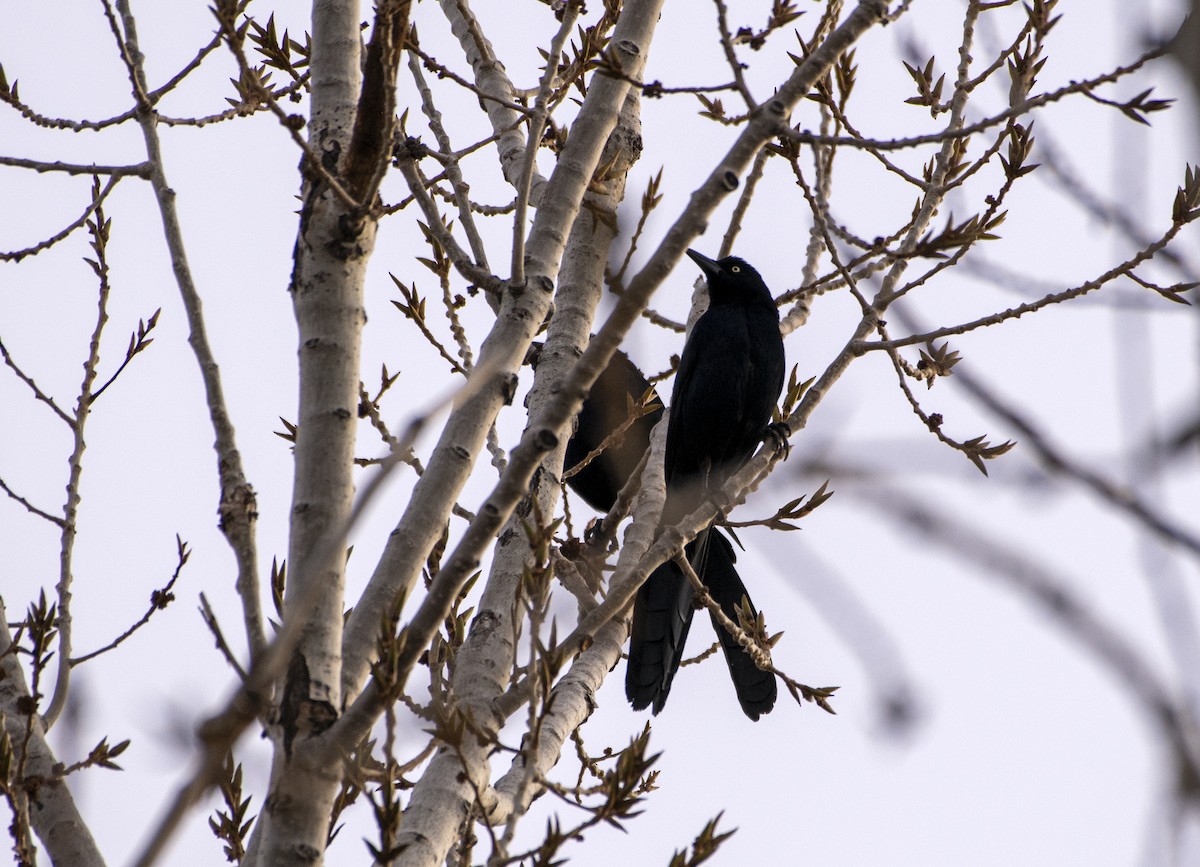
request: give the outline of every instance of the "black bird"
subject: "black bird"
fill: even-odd
[[[593,385],[579,413],[575,432],[566,445],[563,469],[570,471],[604,443],[610,434],[630,420],[631,410],[653,387],[625,353],[617,351]],[[662,403],[654,392],[649,410],[631,422],[618,442],[610,446],[567,480],[572,489],[597,511],[607,512],[614,507],[619,493],[636,469],[648,447],[651,432],[664,413]]]
[[[650,411],[631,421],[631,411],[652,387],[643,374],[623,352],[617,352],[595,382],[579,414],[575,432],[567,443],[564,470],[571,470],[595,450],[619,427],[629,423],[619,443],[610,446],[567,479],[568,485],[597,511],[611,511],[621,490],[637,468],[648,446],[651,433],[664,411],[656,393],[652,393]],[[735,567],[736,555],[730,542],[716,530],[710,530],[702,561],[694,565],[726,614],[736,622],[735,607],[747,593]],[[754,718],[770,709],[774,702],[776,689],[773,677],[759,669],[726,629],[715,624],[744,711]],[[662,618],[664,633],[672,618]],[[688,555],[694,554],[698,543],[693,542]],[[690,605],[693,598],[689,593],[685,601]],[[676,607],[673,596],[671,607]]]
[[[672,526],[698,507],[706,493],[720,488],[745,462],[768,433],[771,414],[784,384],[785,361],[778,311],[768,288],[756,270],[739,257],[728,257],[715,262],[690,249],[687,253],[706,275],[710,306],[695,324],[683,350],[673,389],[664,463],[667,498],[660,524]],[[634,608],[625,691],[635,710],[652,705],[654,714],[662,710],[680,662],[694,610],[694,589],[676,564],[667,561],[652,573],[639,591]],[[732,545],[718,533],[705,529],[687,548],[687,556],[711,595],[727,616],[737,623],[736,606],[747,592],[735,568]],[[774,706],[777,691],[773,675],[760,669],[722,626],[714,621],[743,711],[755,721]]]

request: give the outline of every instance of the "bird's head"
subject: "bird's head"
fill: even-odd
[[[686,253],[701,269],[706,278],[711,304],[718,304],[734,302],[745,303],[751,300],[759,300],[774,305],[770,291],[755,268],[739,257],[731,256],[718,260],[713,260],[689,248]]]

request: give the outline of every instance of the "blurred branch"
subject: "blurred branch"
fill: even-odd
[[[813,610],[838,637],[843,645],[856,659],[877,697],[881,723],[888,734],[899,736],[910,731],[919,724],[922,708],[913,676],[904,660],[904,654],[887,624],[880,620],[867,602],[853,590],[850,583],[838,568],[818,557],[810,544],[783,542],[794,551],[795,560],[789,560],[789,572],[799,577],[784,582],[788,589],[808,599]],[[795,476],[808,480],[834,473],[840,480],[846,478],[839,469],[820,464],[808,472],[802,465]],[[855,487],[871,486],[875,479],[868,479]]]
[[[1045,128],[1039,130],[1035,155],[1042,172],[1056,183],[1063,194],[1087,214],[1118,231],[1139,248],[1145,248],[1153,244],[1153,239],[1123,203],[1106,197],[1099,191],[1093,188],[1075,170],[1066,152]],[[1157,258],[1170,264],[1186,277],[1195,276],[1200,270],[1184,254],[1169,248],[1161,251]]]
[[[1200,560],[1200,538],[1189,529],[1160,514],[1133,492],[1125,489],[1079,462],[1051,443],[1046,436],[1008,402],[1000,398],[995,392],[964,371],[956,371],[955,381],[981,404],[1016,430],[1021,436],[1021,443],[1033,449],[1039,456],[1049,472],[1069,478],[1091,491],[1104,504],[1128,515],[1166,542],[1180,546]]]
[[[972,526],[874,480],[865,488],[843,487],[887,520],[903,526],[907,531],[977,565],[1032,600],[1067,635],[1101,662],[1128,693],[1138,698],[1134,705],[1147,711],[1171,741],[1178,759],[1187,763],[1193,776],[1200,775],[1200,731],[1185,709],[1179,707],[1171,689],[1125,636],[1090,610],[1068,588],[1077,583],[1053,574],[1012,547],[975,530]]]

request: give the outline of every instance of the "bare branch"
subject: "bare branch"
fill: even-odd
[[[1051,473],[1066,476],[1092,492],[1104,504],[1131,517],[1165,542],[1182,547],[1195,557],[1200,558],[1200,537],[1188,528],[1163,515],[1133,492],[1110,480],[1078,461],[1050,442],[1045,435],[991,389],[985,386],[974,377],[963,372],[956,375],[955,380],[981,404],[1014,428],[1021,436],[1022,443],[1036,452]]]
[[[46,729],[51,729],[66,705],[70,682],[73,623],[72,614],[73,554],[78,510],[81,499],[80,484],[83,466],[82,459],[85,448],[84,433],[94,395],[102,334],[108,320],[107,308],[110,295],[109,270],[106,251],[110,227],[99,199],[101,189],[98,177],[93,179],[92,197],[96,204],[95,219],[87,222],[95,259],[87,260],[95,273],[98,283],[98,298],[96,318],[84,366],[84,373],[72,419],[72,450],[68,459],[68,478],[61,530],[59,579],[57,583],[59,662],[53,693],[43,717]]]
[[[29,387],[36,399],[50,407],[57,417],[69,426],[73,426],[75,420],[59,407],[52,397],[42,390],[36,383],[15,361],[4,343],[0,339],[0,353],[3,357],[6,365],[15,373],[17,377]]]
[[[148,162],[130,165],[71,164],[59,161],[51,162],[12,157],[0,156],[0,165],[30,169],[40,174],[50,172],[61,172],[74,175],[101,175],[116,178],[133,176],[149,179],[151,168]]]
[[[36,507],[23,497],[18,494],[0,477],[0,488],[12,499],[24,506],[30,513],[47,521],[62,529],[65,523],[64,519],[53,515],[42,510]]]
[[[517,285],[524,281],[525,224],[533,179],[536,172],[536,158],[549,112],[548,103],[563,47],[573,28],[579,13],[581,4],[575,0],[568,0],[561,15],[560,26],[553,39],[549,50],[543,75],[539,85],[529,126],[529,133],[518,180],[516,204],[513,223],[513,237],[511,267],[512,281]]]
[[[157,611],[165,609],[175,598],[173,588],[191,554],[185,542],[177,535],[178,562],[170,578],[164,586],[152,592],[149,605],[142,617],[106,646],[70,660],[70,665],[74,667],[95,658],[116,648],[149,622],[151,618]]]
[[[266,643],[259,593],[260,586],[254,528],[257,512],[255,493],[246,478],[224,395],[219,365],[209,344],[200,296],[189,265],[175,203],[175,194],[168,180],[152,108],[145,98],[145,75],[137,40],[135,20],[127,0],[116,0],[124,36],[118,35],[134,86],[135,98],[141,100],[137,117],[145,142],[151,182],[157,201],[167,247],[189,325],[189,342],[196,357],[205,389],[206,401],[216,437],[217,464],[220,481],[220,526],[234,552],[238,565],[237,587],[242,601],[247,639],[252,655],[261,651]]]
[[[1184,708],[1179,707],[1172,688],[1145,661],[1140,651],[1123,635],[1073,594],[1069,588],[1078,583],[1054,574],[1019,552],[1020,545],[1010,545],[990,537],[935,509],[885,485],[872,482],[869,494],[860,497],[862,503],[880,512],[886,520],[900,524],[910,532],[982,567],[1009,587],[1029,597],[1070,636],[1105,665],[1127,691],[1139,698],[1134,705],[1148,713],[1173,743],[1177,756],[1189,763],[1192,773],[1200,772],[1200,732]]]
[[[88,205],[80,216],[66,227],[47,239],[27,248],[11,252],[0,251],[0,261],[9,261],[18,262],[27,256],[35,255],[63,240],[86,223],[104,201],[120,179],[120,175],[112,175],[102,190],[90,200]]]

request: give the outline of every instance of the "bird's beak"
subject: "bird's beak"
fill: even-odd
[[[707,278],[711,279],[721,272],[721,266],[715,261],[689,248],[686,253],[699,267]]]

